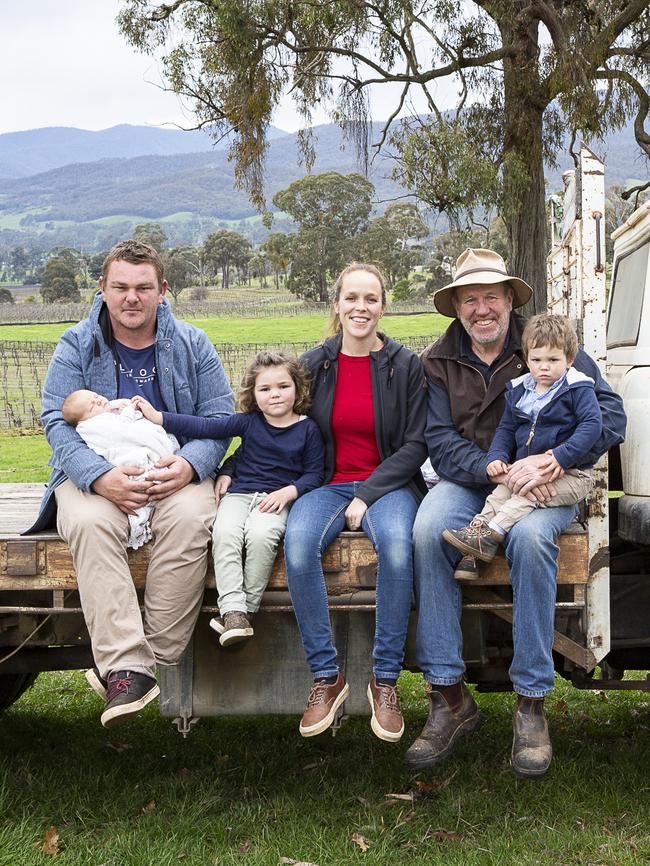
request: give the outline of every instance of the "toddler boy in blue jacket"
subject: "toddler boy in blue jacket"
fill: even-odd
[[[593,485],[592,465],[586,456],[601,435],[602,417],[594,389],[594,381],[571,366],[578,352],[577,336],[569,321],[563,317],[552,315],[538,315],[529,320],[522,335],[522,348],[526,354],[529,373],[511,381],[507,386],[504,412],[488,454],[487,473],[490,479],[507,473],[513,452],[517,460],[532,454],[545,454],[549,459],[543,471],[549,471],[555,494],[546,505],[553,506],[576,504],[586,497]],[[466,526],[460,529],[444,529],[442,537],[463,553],[489,563],[513,525],[532,511],[539,503],[513,493],[507,485],[500,483],[487,498],[483,510]],[[461,577],[468,580],[468,572],[464,570]]]

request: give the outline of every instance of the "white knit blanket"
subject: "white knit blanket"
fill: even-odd
[[[145,470],[145,478],[147,473],[161,457],[172,454],[179,448],[179,443],[174,436],[166,434],[163,428],[150,422],[129,401],[117,400],[111,402],[112,411],[102,413],[79,423],[75,429],[90,448],[115,466],[122,465],[137,466]],[[150,517],[153,510],[153,503],[140,507],[135,515],[129,515],[130,532],[128,546],[137,549],[151,539]]]

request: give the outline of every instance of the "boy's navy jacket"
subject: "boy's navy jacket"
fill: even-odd
[[[564,381],[553,398],[540,411],[535,422],[516,406],[525,392],[524,381],[528,374],[519,377],[506,384],[504,412],[487,455],[489,463],[495,460],[511,462],[514,450],[516,459],[521,459],[532,454],[542,454],[552,449],[555,457],[563,469],[591,467],[593,463],[589,456],[602,431],[602,416],[594,388],[594,380],[570,366]]]

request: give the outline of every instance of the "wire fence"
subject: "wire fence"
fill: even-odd
[[[327,314],[331,304],[296,299],[294,295],[284,293],[266,297],[247,298],[241,293],[227,299],[185,300],[171,301],[175,316],[184,319],[198,319],[216,317],[262,318],[300,315],[312,313]],[[59,303],[53,304],[31,303],[0,303],[0,325],[75,323],[86,317],[90,309],[90,303]],[[420,301],[391,303],[387,314],[406,315],[432,311],[431,303]]]
[[[46,342],[0,341],[0,429],[35,429],[40,427],[41,397],[44,380],[56,343]],[[250,343],[241,344],[223,343],[216,346],[228,378],[235,391],[241,380],[246,366],[254,355],[262,349],[282,349],[298,355],[315,345],[313,341],[305,342]],[[414,351],[418,352],[435,339],[435,335],[402,338],[402,342]]]

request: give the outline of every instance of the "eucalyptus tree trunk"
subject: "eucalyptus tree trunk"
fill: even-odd
[[[512,4],[508,3],[511,12],[497,21],[505,44],[515,46],[515,54],[504,60],[504,169],[505,217],[508,233],[511,273],[527,281],[534,289],[533,299],[522,311],[528,315],[546,311],[546,270],[547,236],[543,155],[543,116],[547,103],[539,77],[537,24],[512,15]]]

